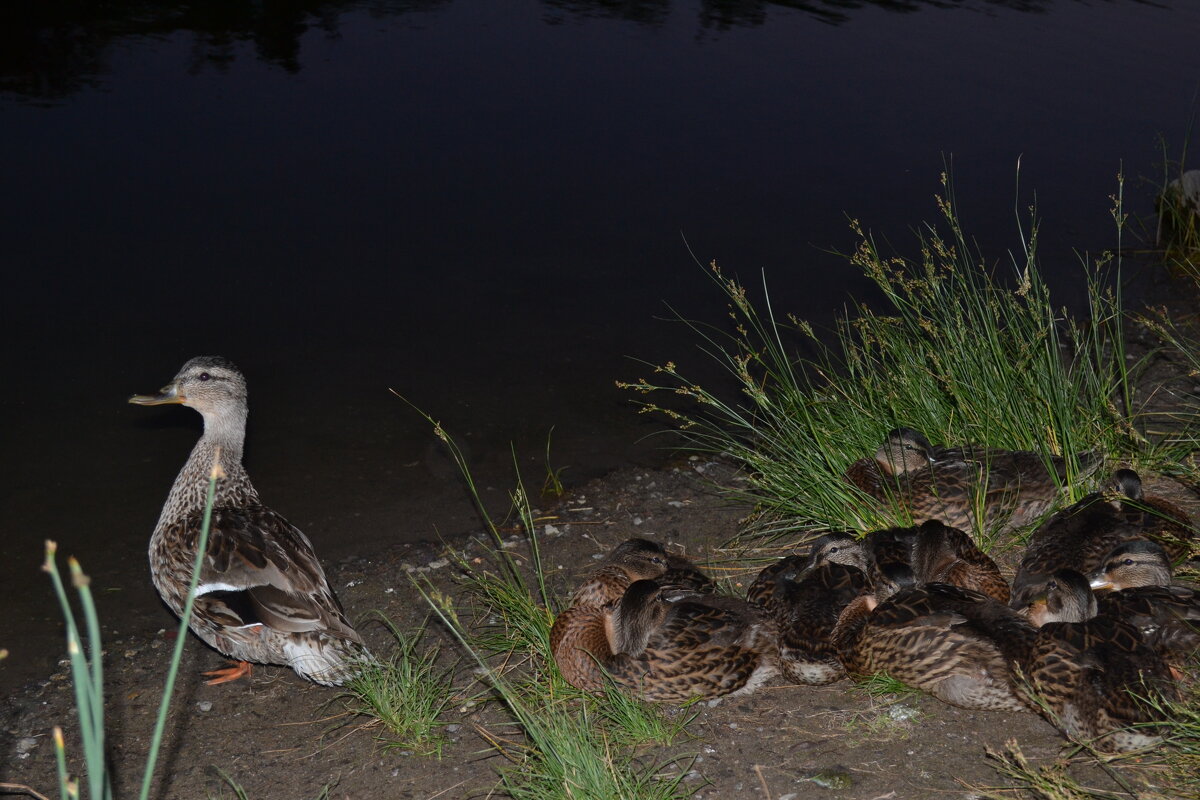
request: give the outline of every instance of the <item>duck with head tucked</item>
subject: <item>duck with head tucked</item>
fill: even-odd
[[[611,606],[619,601],[628,587],[637,580],[653,579],[665,586],[701,592],[715,592],[716,584],[685,557],[668,553],[660,544],[641,538],[631,538],[616,546],[574,592],[568,602],[568,606],[583,605]]]
[[[600,691],[606,676],[634,695],[650,701],[680,703],[694,699],[713,699],[736,693],[743,694],[754,690],[778,671],[774,627],[763,610],[737,598],[665,588],[652,579],[633,581],[616,606],[576,605],[559,614],[552,632],[551,648],[559,670],[569,683],[587,691]]]
[[[871,590],[868,579],[861,567],[829,560],[839,554],[839,545],[826,537],[813,546],[808,556],[790,555],[763,569],[747,591],[747,599],[761,605],[774,620],[777,631],[780,669],[788,679],[802,684],[819,685],[830,683],[845,677],[846,672],[829,637],[843,608],[856,597]]]
[[[987,710],[1022,710],[1026,707],[1012,686],[1007,650],[1020,650],[1036,633],[1032,625],[1013,610],[982,593],[947,584],[933,583],[901,591],[881,603],[871,595],[863,595],[848,603],[830,636],[848,673],[862,678],[881,672],[958,707]]]
[[[891,430],[874,457],[853,462],[845,474],[846,479],[871,497],[885,504],[895,503],[918,523],[935,518],[954,528],[971,531],[977,528],[1002,534],[1030,524],[1046,513],[1057,502],[1068,475],[1068,460],[1055,456],[1047,463],[1039,453],[996,449],[973,445],[958,447],[933,446],[923,434],[909,427]],[[1096,468],[1100,460],[1091,454],[1079,454],[1076,458],[1081,474]]]
[[[232,668],[211,672],[211,683],[223,683],[250,673],[250,663],[288,665],[306,679],[326,685],[340,685],[353,673],[356,661],[370,657],[333,592],[308,538],[280,515],[262,503],[241,462],[248,410],[246,380],[232,363],[220,357],[196,357],[185,363],[173,380],[154,395],[134,395],[129,402],[140,405],[183,404],[201,413],[205,430],[173,484],[150,541],[151,576],[160,595],[174,613],[181,616],[195,563],[211,474],[219,467],[210,529],[189,627],[211,647],[238,661]]]

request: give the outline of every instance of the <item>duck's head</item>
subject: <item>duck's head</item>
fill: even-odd
[[[1091,588],[1098,591],[1105,590],[1117,591],[1129,588],[1145,586],[1166,586],[1171,582],[1172,574],[1171,562],[1163,548],[1156,543],[1148,540],[1132,540],[1116,547],[1106,556],[1099,568],[1088,576]]]
[[[867,566],[861,541],[847,532],[830,532],[813,541],[804,570],[805,573],[825,564],[834,563],[856,567],[866,572]]]
[[[928,467],[933,464],[933,447],[923,434],[911,428],[901,427],[889,432],[884,442],[876,452],[875,460],[887,475],[902,475]]]
[[[662,575],[671,567],[677,565],[678,559],[668,554],[662,546],[654,542],[640,538],[630,538],[615,547],[608,557],[607,562],[622,568],[633,581],[656,578]]]
[[[1141,479],[1136,471],[1127,468],[1123,468],[1115,471],[1110,479],[1106,488],[1108,492],[1116,495],[1117,500],[1127,499],[1138,501],[1143,499],[1143,491]]]
[[[141,405],[183,404],[199,411],[207,421],[237,413],[245,414],[247,399],[247,387],[244,377],[233,363],[221,357],[201,356],[192,359],[185,363],[173,380],[153,395],[135,395],[129,398],[130,403]]]
[[[612,614],[613,648],[615,652],[639,655],[644,651],[651,634],[662,622],[666,616],[671,601],[663,588],[654,580],[638,580],[630,585]]]
[[[1033,625],[1040,627],[1049,622],[1080,622],[1093,618],[1097,612],[1097,602],[1086,578],[1077,571],[1067,569],[1056,572],[1048,578],[1044,586],[1029,601],[1026,607],[1018,610],[1025,615]]]

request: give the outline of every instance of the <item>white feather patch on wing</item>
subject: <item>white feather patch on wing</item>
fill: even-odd
[[[199,597],[217,591],[244,591],[246,587],[219,582],[212,583],[203,583],[198,585],[194,593],[194,597]]]

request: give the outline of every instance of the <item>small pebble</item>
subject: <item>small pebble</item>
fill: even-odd
[[[559,528],[555,526],[547,523],[544,527],[544,535],[549,536],[557,536],[561,534],[561,532]]]
[[[452,734],[456,733],[460,731],[462,727],[460,724],[450,724],[445,726],[445,732]]]
[[[38,738],[32,737],[23,737],[16,743],[16,751],[23,757],[39,745],[40,741]]]
[[[210,712],[214,704],[210,701],[205,700],[197,702],[197,709],[201,712]]]

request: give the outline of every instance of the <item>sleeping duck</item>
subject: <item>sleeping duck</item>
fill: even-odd
[[[829,637],[843,608],[856,597],[871,590],[867,577],[859,567],[830,561],[822,548],[814,547],[809,556],[788,556],[763,569],[747,591],[747,599],[760,604],[774,620],[777,631],[780,669],[788,679],[802,684],[821,685],[837,681],[847,674]]]
[[[851,602],[842,613],[830,636],[848,673],[865,678],[881,671],[904,683],[923,690],[954,706],[986,710],[1025,710],[1025,705],[1012,686],[1007,650],[1021,651],[1037,632],[1030,623],[1009,608],[984,594],[947,584],[933,583],[899,592],[881,603],[870,595],[862,595]]]
[[[637,580],[654,579],[663,585],[702,592],[710,592],[716,589],[713,581],[683,556],[668,553],[660,544],[641,538],[630,538],[615,547],[575,591],[568,602],[568,606],[583,605],[611,606],[619,601],[628,587]]]
[[[614,608],[582,604],[567,609],[556,620],[552,632],[551,649],[560,672],[569,683],[588,692],[602,689],[606,674],[619,686],[649,701],[677,703],[752,691],[777,672],[775,631],[764,610],[737,598],[666,588],[652,580],[639,580],[632,583]]]
[[[1066,459],[1054,456],[1048,464],[1038,452],[1002,450],[970,445],[963,447],[934,447],[922,433],[910,428],[892,429],[873,458],[857,460],[847,470],[845,478],[875,500],[899,507],[916,523],[935,518],[954,528],[1005,533],[1032,523],[1046,513],[1059,498],[1061,487],[1066,483],[1070,469]],[[1099,460],[1087,453],[1076,457],[1080,473],[1094,469]]]
[[[220,357],[196,357],[185,363],[173,380],[154,395],[134,395],[129,402],[141,405],[182,404],[197,410],[204,419],[204,432],[173,484],[149,543],[152,582],[169,608],[177,615],[182,615],[197,553],[211,474],[218,471],[211,524],[189,628],[207,644],[238,662],[228,669],[212,671],[210,683],[223,683],[250,673],[250,663],[288,665],[306,679],[326,685],[340,685],[354,672],[354,661],[370,657],[333,592],[308,538],[279,514],[262,503],[241,462],[248,409],[246,380],[233,364]]]

